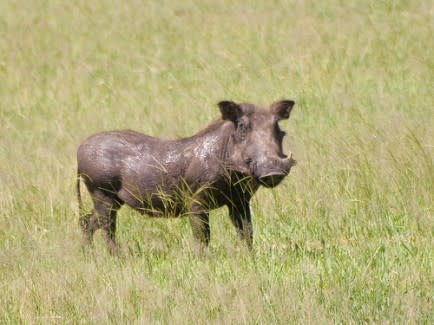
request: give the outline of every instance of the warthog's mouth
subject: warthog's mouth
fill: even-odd
[[[296,161],[295,160],[291,158],[289,164],[288,169],[282,170],[275,170],[268,172],[268,173],[257,178],[260,184],[266,187],[274,187],[278,185],[289,173],[291,168],[296,165]]]
[[[284,177],[288,175],[288,173],[283,172],[279,171],[275,171],[267,174],[258,178],[259,183],[264,186],[267,187],[274,187],[278,185],[283,179]]]

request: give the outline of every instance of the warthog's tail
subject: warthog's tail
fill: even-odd
[[[77,194],[78,206],[79,212],[79,216],[81,216],[82,208],[82,203],[80,187],[80,180],[81,176],[78,170],[77,170],[76,187]]]

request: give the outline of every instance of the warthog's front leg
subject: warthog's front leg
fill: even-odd
[[[229,205],[229,214],[232,222],[236,229],[239,236],[241,240],[245,242],[248,248],[251,249],[253,244],[253,227],[251,219],[251,215],[250,208],[248,202],[244,202],[243,204]]]

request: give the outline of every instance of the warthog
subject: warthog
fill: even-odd
[[[229,216],[241,239],[251,248],[253,239],[253,233],[249,201],[259,186],[273,187],[279,184],[295,164],[291,153],[289,157],[282,152],[282,140],[285,134],[279,127],[278,121],[289,117],[294,104],[293,100],[282,100],[272,104],[268,110],[249,103],[238,104],[231,101],[223,101],[218,104],[221,114],[220,118],[193,136],[176,140],[165,140],[141,134],[130,130],[102,132],[90,137],[79,146],[77,156],[78,163],[77,192],[80,210],[82,205],[80,195],[80,176],[84,180],[93,202],[93,212],[85,215],[81,214],[79,221],[84,234],[84,243],[91,243],[94,232],[99,228],[104,231],[108,247],[113,252],[117,251],[115,236],[117,211],[125,203],[135,209],[150,216],[165,217],[188,216],[191,222],[193,237],[206,246],[210,240],[209,211],[222,206],[228,206]]]

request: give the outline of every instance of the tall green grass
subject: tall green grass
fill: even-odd
[[[431,1],[236,1],[73,1],[0,1],[0,323],[186,323],[276,324],[299,323],[413,323],[430,324],[434,322],[434,193],[433,140],[434,103],[433,6]],[[80,142],[93,132],[126,127],[168,139],[191,135],[219,116],[216,103],[224,98],[267,105],[280,98],[294,98],[297,103],[290,120],[282,126],[290,134],[285,141],[286,151],[292,151],[299,164],[283,184],[274,190],[261,189],[254,198],[255,250],[250,254],[238,241],[224,209],[211,213],[212,242],[204,257],[191,250],[192,238],[188,220],[149,220],[124,207],[118,219],[118,238],[124,257],[117,259],[108,255],[99,236],[90,254],[81,253],[75,190],[75,151]]]

